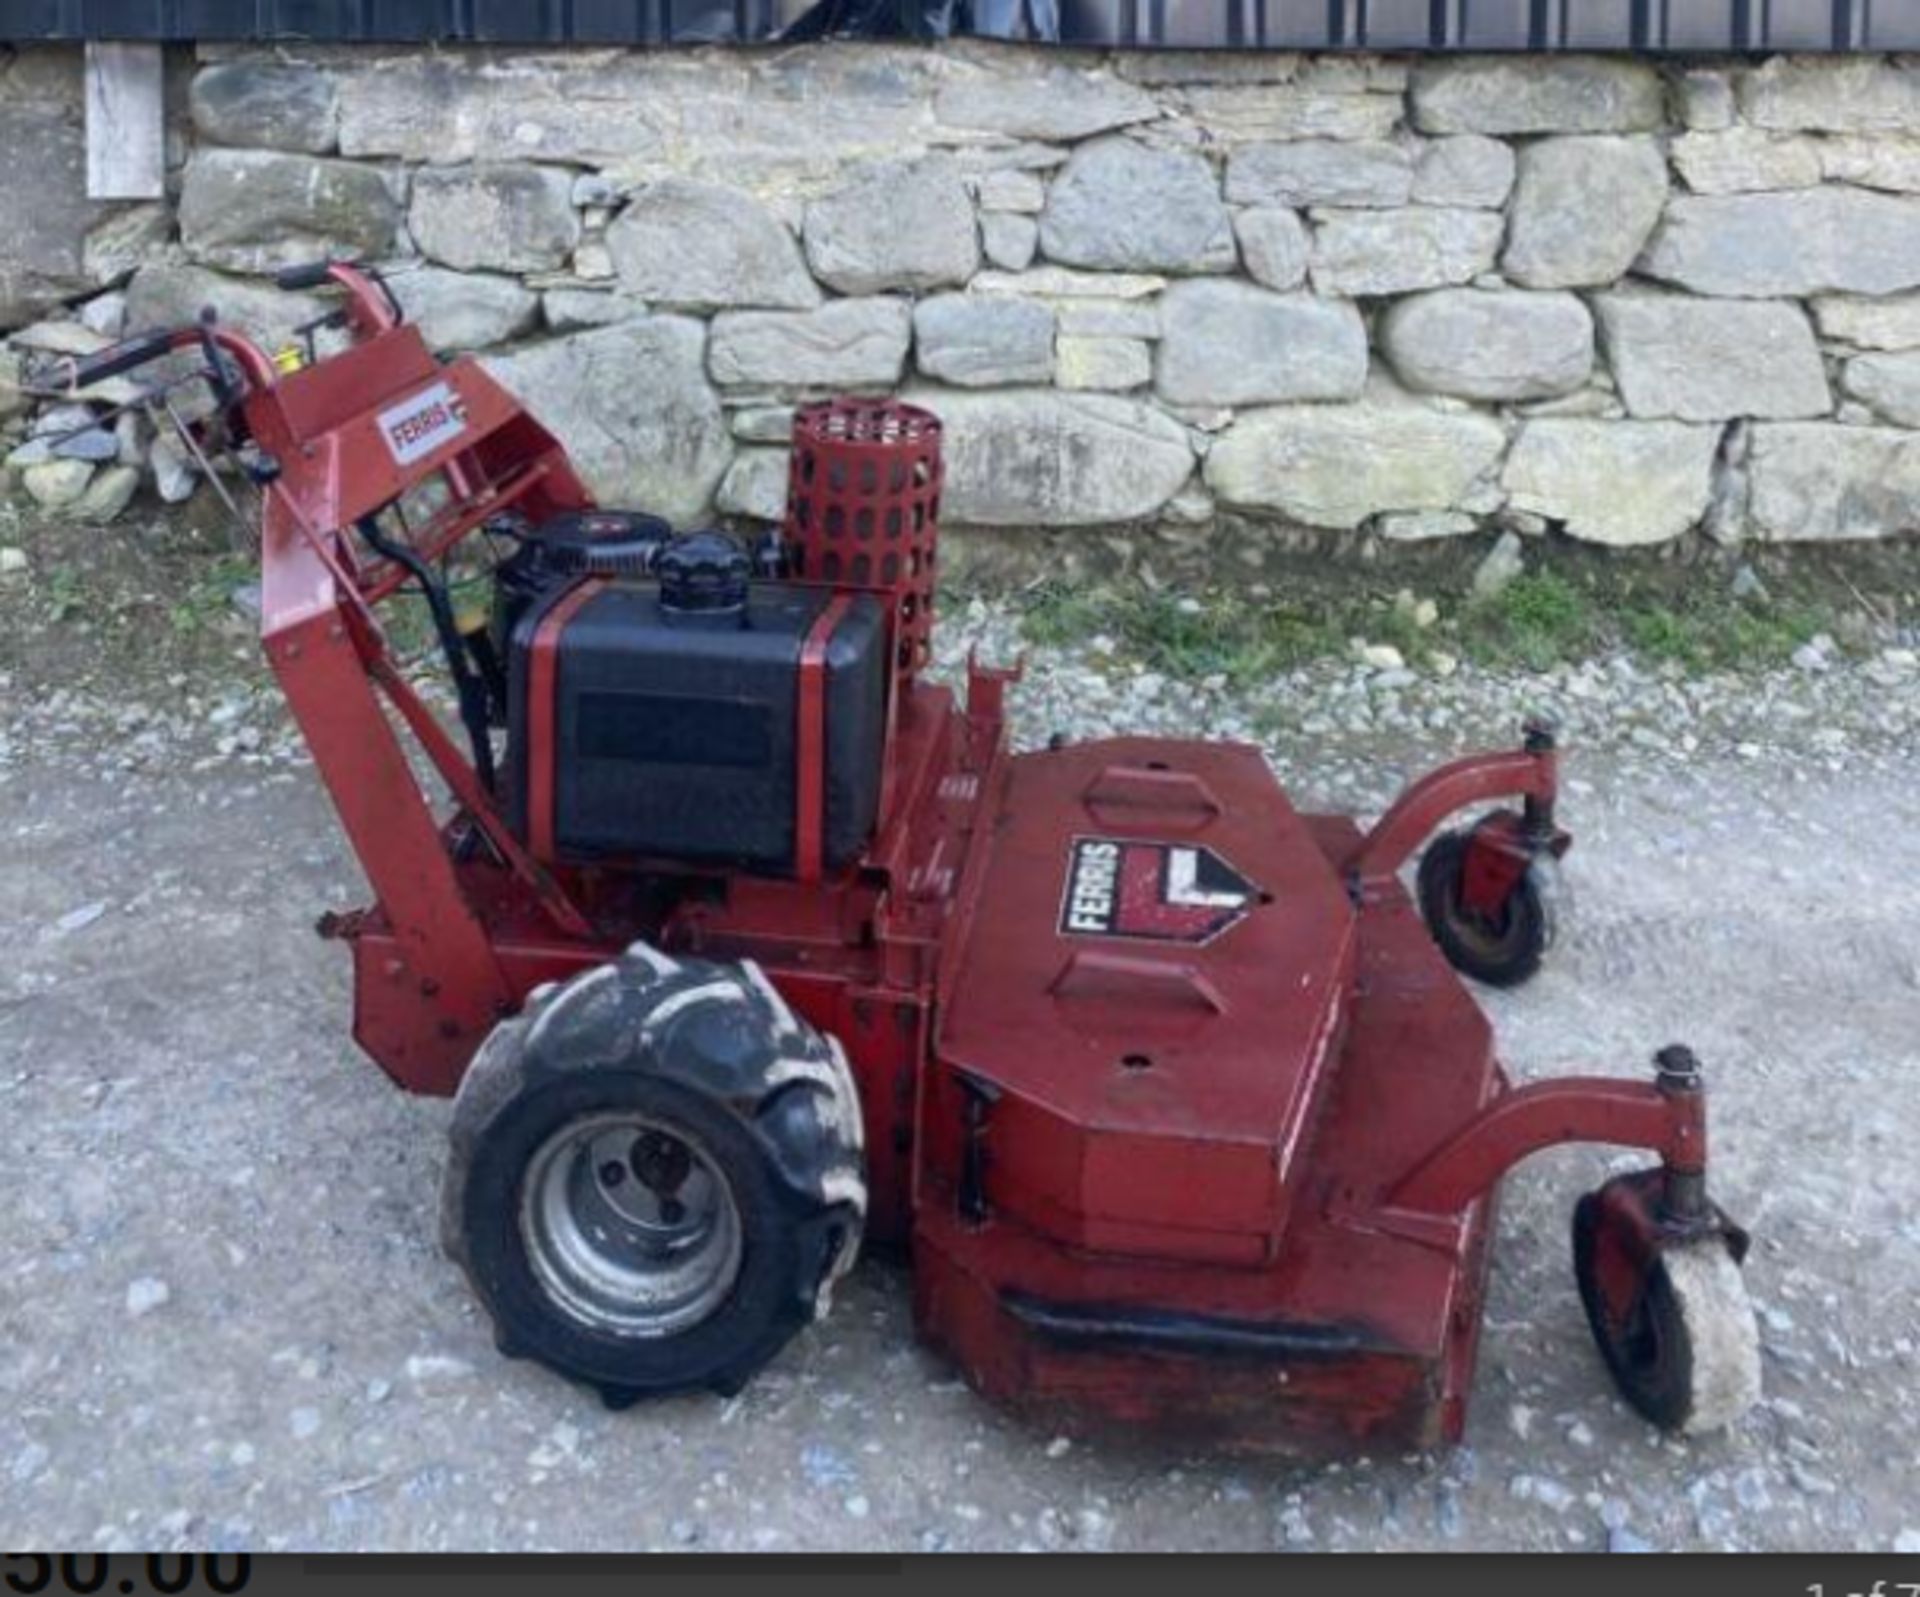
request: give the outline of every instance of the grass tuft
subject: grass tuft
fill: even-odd
[[[1672,663],[1691,671],[1748,671],[1783,665],[1795,649],[1820,632],[1839,633],[1845,604],[1834,594],[1811,587],[1782,599],[1733,597],[1720,577],[1704,570],[1685,583],[1630,567],[1571,562],[1528,570],[1493,597],[1473,596],[1459,577],[1432,592],[1441,616],[1421,627],[1404,590],[1396,597],[1349,566],[1275,594],[1259,588],[1176,592],[1137,585],[1044,583],[1024,596],[1023,631],[1035,645],[1062,645],[1105,636],[1122,659],[1172,675],[1222,678],[1236,686],[1250,685],[1311,660],[1347,654],[1353,639],[1394,646],[1415,667],[1436,651],[1489,666],[1543,671],[1622,650],[1649,663]]]

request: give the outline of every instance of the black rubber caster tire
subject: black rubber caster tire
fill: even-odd
[[[1515,885],[1499,915],[1490,919],[1469,911],[1461,901],[1470,831],[1450,831],[1436,836],[1424,852],[1417,872],[1416,894],[1421,913],[1438,948],[1457,971],[1487,985],[1504,988],[1520,986],[1537,974],[1557,935],[1561,891],[1557,879],[1557,863],[1546,857],[1532,862]]]
[[[497,1026],[468,1071],[455,1101],[450,1156],[442,1187],[442,1239],[492,1318],[499,1346],[597,1390],[610,1408],[692,1389],[732,1394],[828,1306],[832,1284],[853,1263],[867,1204],[860,1109],[852,1075],[838,1046],[802,1023],[755,967],[672,959],[639,945],[618,960],[533,994],[524,1013]]]
[[[1576,1205],[1572,1225],[1575,1275],[1585,1313],[1597,1346],[1621,1394],[1635,1410],[1663,1430],[1696,1435],[1732,1425],[1759,1400],[1761,1385],[1758,1327],[1739,1264],[1724,1240],[1716,1235],[1664,1248],[1641,1268],[1636,1299],[1623,1320],[1607,1311],[1597,1269],[1603,1209],[1597,1195],[1588,1194]]]

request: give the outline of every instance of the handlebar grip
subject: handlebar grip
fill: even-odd
[[[139,367],[169,354],[174,346],[173,334],[164,332],[139,336],[112,346],[93,355],[75,360],[71,367],[71,384],[76,389],[86,388]]]
[[[282,268],[275,276],[276,287],[286,291],[301,291],[325,286],[331,281],[332,261],[322,261]]]

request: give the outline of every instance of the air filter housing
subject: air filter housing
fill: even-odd
[[[798,580],[882,595],[892,609],[894,671],[903,677],[913,675],[929,658],[935,593],[939,511],[943,479],[940,420],[927,410],[900,402],[838,399],[802,408],[795,416],[785,533],[792,574]]]

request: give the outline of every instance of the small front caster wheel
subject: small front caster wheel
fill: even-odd
[[[1755,1404],[1761,1391],[1758,1327],[1740,1268],[1726,1241],[1719,1234],[1662,1247],[1650,1255],[1614,1220],[1598,1194],[1588,1194],[1576,1207],[1573,1224],[1574,1263],[1578,1288],[1596,1343],[1620,1391],[1635,1409],[1662,1429],[1694,1435],[1728,1427]]]
[[[1424,852],[1417,874],[1417,898],[1424,919],[1436,944],[1454,968],[1486,985],[1516,988],[1537,973],[1556,935],[1563,892],[1559,882],[1557,862],[1545,854],[1531,862],[1511,888],[1498,909],[1489,913],[1470,906],[1466,900],[1466,878],[1473,837],[1471,831],[1451,831],[1437,836]]]

